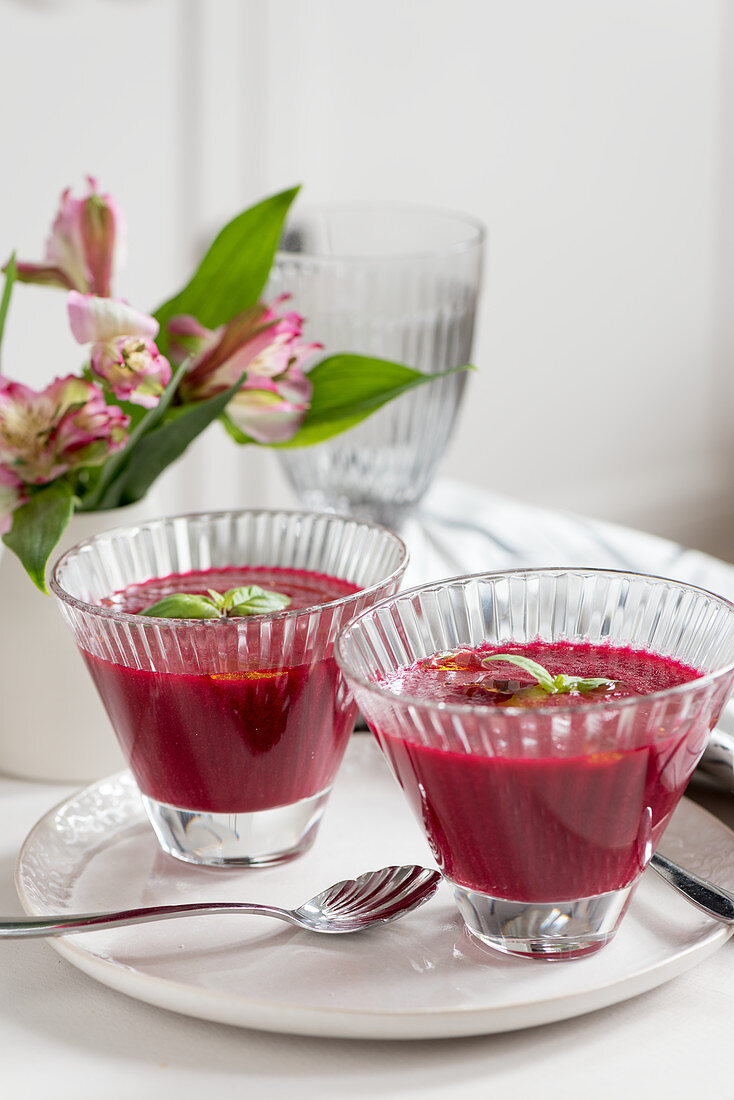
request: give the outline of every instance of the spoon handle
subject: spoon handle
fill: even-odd
[[[99,928],[119,927],[168,919],[183,916],[191,916],[214,912],[221,914],[233,913],[272,916],[298,925],[298,920],[288,911],[272,906],[242,903],[219,903],[211,902],[168,905],[145,907],[106,913],[72,914],[63,917],[6,919],[0,922],[0,939],[42,937],[95,930]]]
[[[728,924],[734,924],[734,895],[687,870],[661,854],[655,852],[650,862],[655,871],[699,909],[718,920]]]

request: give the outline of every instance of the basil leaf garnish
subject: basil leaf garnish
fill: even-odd
[[[208,594],[218,611],[222,611],[225,606],[225,596],[212,589],[208,589]]]
[[[232,590],[227,593],[225,598],[231,598],[229,614],[236,617],[272,613],[284,610],[291,602],[291,598],[285,594],[270,590],[266,590],[256,585],[254,585]]]
[[[615,685],[616,681],[602,677],[588,678],[559,674],[554,681],[557,686],[557,691],[563,693],[572,691],[589,692],[601,687],[607,687]]]
[[[482,663],[486,665],[493,661],[501,661],[516,665],[532,675],[540,687],[548,694],[565,694],[573,692],[589,692],[602,687],[613,687],[617,681],[602,677],[582,677],[563,674],[559,674],[554,677],[546,668],[539,663],[522,655],[508,654],[496,654],[482,658]]]
[[[212,600],[204,596],[187,593],[174,593],[167,596],[150,606],[137,613],[145,616],[180,619],[214,619],[219,617],[219,611]]]
[[[271,590],[266,590],[256,585],[232,588],[223,595],[209,588],[207,596],[189,593],[172,593],[137,613],[145,616],[182,619],[212,619],[267,614],[281,611],[288,607],[292,598],[282,593]]]
[[[501,661],[509,663],[521,668],[531,674],[546,692],[554,693],[554,684],[553,677],[547,669],[536,661],[521,655],[505,654],[496,654],[482,659],[483,664],[494,661]]]

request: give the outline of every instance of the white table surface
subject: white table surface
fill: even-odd
[[[734,1025],[734,943],[730,941],[693,970],[642,996],[573,1020],[503,1035],[425,1042],[366,1042],[301,1038],[231,1028],[170,1013],[115,993],[77,971],[42,940],[0,944],[0,1097],[38,1100],[49,1097],[104,1098],[177,1096],[180,1100],[215,1095],[292,1099],[298,1091],[320,1098],[421,1097],[461,1100],[498,1095],[553,1098],[690,1097],[709,1091],[719,1097],[734,1097],[734,1065],[730,1054]],[[579,564],[633,568],[682,578],[734,595],[734,567],[634,532],[531,509],[443,482],[436,487],[421,518],[410,523],[405,535],[414,547],[413,580],[517,564]],[[12,877],[20,844],[36,820],[74,788],[0,778],[0,913],[21,914]],[[734,797],[697,785],[689,794],[734,828]]]

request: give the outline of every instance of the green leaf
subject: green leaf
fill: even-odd
[[[574,691],[585,693],[601,688],[609,688],[615,685],[616,681],[604,677],[586,678],[570,675],[560,674],[555,677],[554,684],[558,692],[567,693]]]
[[[402,394],[443,377],[474,368],[468,365],[434,373],[423,373],[396,362],[360,355],[343,353],[326,358],[310,371],[308,376],[314,387],[312,404],[298,432],[287,442],[269,445],[280,448],[304,447],[322,442],[356,425],[389,401]],[[225,416],[224,421],[226,429],[235,441],[241,444],[254,443],[253,439],[243,433]]]
[[[219,613],[213,601],[204,596],[188,593],[175,593],[167,596],[139,612],[138,615],[162,618],[185,619],[214,619],[219,618]]]
[[[143,435],[132,449],[126,448],[127,460],[101,499],[95,504],[96,508],[104,509],[126,505],[141,500],[164,469],[182,455],[191,442],[200,435],[209,424],[223,413],[225,407],[242,385],[242,377],[227,390],[206,401],[181,407],[159,426]]]
[[[230,589],[225,594],[217,596],[219,601],[218,606],[226,613],[233,607],[235,603],[246,601],[255,586],[247,586]],[[215,594],[210,590],[213,600]]]
[[[80,510],[85,511],[94,511],[118,506],[116,491],[113,482],[120,472],[129,462],[140,439],[155,428],[163,418],[174,396],[179,383],[188,368],[188,359],[175,370],[158,403],[139,418],[129,435],[124,447],[109,458],[104,464],[98,477],[91,482],[94,486],[92,491],[82,496]]]
[[[482,659],[482,663],[486,665],[491,662],[500,661],[514,665],[531,674],[538,682],[539,686],[549,693],[555,693],[556,689],[553,678],[548,670],[536,661],[521,655],[507,654],[495,654]]]
[[[225,608],[226,601],[225,596],[212,589],[208,589],[208,595],[212,602],[219,612],[222,612]]]
[[[215,328],[228,322],[236,315],[257,302],[268,278],[287,213],[300,188],[296,187],[275,195],[242,212],[226,225],[216,237],[189,283],[176,295],[158,308],[154,315],[162,327],[156,343],[163,354],[168,354],[169,344],[167,325],[172,316],[191,313],[204,327]]]
[[[29,575],[41,592],[48,594],[45,578],[45,571],[49,557],[69,522],[74,510],[74,493],[69,483],[60,479],[34,493],[29,500],[14,511],[11,530],[3,536],[3,541],[18,557]]]
[[[272,590],[266,590],[256,585],[253,585],[231,590],[225,594],[226,606],[230,615],[235,617],[273,613],[281,611],[288,607],[291,602],[291,598],[285,594]]]
[[[17,277],[16,260],[16,255],[13,251],[9,260],[5,270],[5,280],[3,292],[0,302],[0,346],[2,343],[5,323],[8,311],[13,287]]]

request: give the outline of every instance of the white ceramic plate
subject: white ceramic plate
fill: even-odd
[[[166,1009],[215,1021],[267,1030],[320,1036],[413,1039],[501,1032],[567,1018],[618,1002],[656,986],[700,962],[728,939],[730,930],[699,913],[648,870],[615,942],[588,959],[552,964],[503,957],[480,947],[466,935],[447,886],[419,911],[394,924],[357,936],[315,936],[262,918],[226,916],[192,918],[53,939],[49,942],[79,969],[112,988]],[[433,863],[426,845],[370,737],[354,737],[313,850],[290,865],[244,872],[187,867],[162,854],[147,823],[134,784],[127,774],[96,783],[43,817],[28,836],[17,865],[17,888],[26,912],[37,915],[110,909],[188,900],[249,900],[296,905],[338,879],[391,863]],[[664,846],[669,856],[734,889],[734,834],[699,807],[683,801],[669,828]]]

